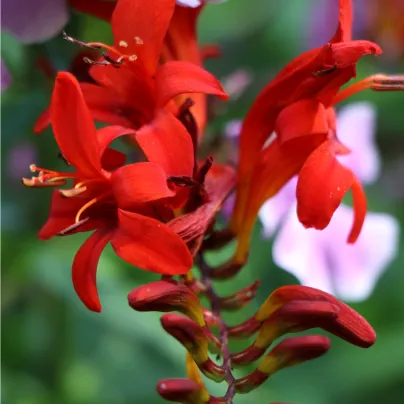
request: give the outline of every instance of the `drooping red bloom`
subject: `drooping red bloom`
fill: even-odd
[[[348,95],[346,90],[340,91],[340,87],[356,75],[356,64],[360,57],[369,54],[380,54],[381,50],[376,44],[366,41],[355,41],[351,39],[352,17],[352,5],[350,0],[340,0],[340,13],[337,31],[328,44],[303,54],[288,64],[273,81],[268,84],[260,94],[245,118],[240,139],[239,179],[236,205],[231,224],[232,231],[238,235],[238,246],[234,261],[245,262],[250,236],[259,209],[264,201],[276,194],[285,183],[295,175],[300,174],[297,192],[298,214],[300,221],[307,227],[323,229],[327,226],[334,212],[349,189],[353,191],[355,214],[354,223],[347,241],[354,242],[360,233],[366,211],[366,201],[364,193],[354,174],[338,162],[336,156],[350,151],[337,140],[335,116],[333,106]],[[354,92],[370,87],[374,82],[369,78],[354,88]]]
[[[186,273],[192,267],[192,257],[183,240],[166,225],[156,218],[156,212],[177,198],[176,187],[168,185],[167,178],[172,172],[192,173],[193,165],[193,151],[188,159],[185,153],[187,150],[178,149],[178,145],[167,140],[164,144],[167,157],[155,155],[161,159],[161,165],[150,162],[123,165],[124,159],[122,154],[106,147],[117,137],[128,134],[128,130],[118,126],[106,127],[96,131],[91,115],[87,107],[78,82],[70,73],[60,72],[57,77],[50,108],[52,124],[56,140],[63,156],[76,170],[65,173],[47,170],[32,166],[32,171],[39,171],[39,176],[31,179],[23,179],[26,186],[62,186],[69,179],[73,181],[72,189],[54,190],[49,218],[39,233],[41,239],[82,231],[96,230],[84,243],[76,254],[73,264],[73,283],[76,291],[83,303],[91,310],[100,312],[101,308],[96,287],[96,271],[99,258],[106,244],[110,242],[117,255],[133,265],[152,272],[171,275]],[[160,118],[169,121],[176,118],[161,113]],[[175,125],[183,126],[177,120]]]
[[[141,0],[119,0],[114,9],[111,20],[114,39],[114,47],[98,43],[91,43],[87,46],[104,48],[109,52],[103,64],[92,66],[90,73],[97,84],[82,83],[82,88],[85,99],[95,120],[114,125],[120,125],[137,130],[135,137],[140,144],[146,133],[164,131],[171,131],[166,122],[162,125],[159,119],[161,110],[167,110],[176,116],[179,111],[179,105],[171,100],[182,94],[196,93],[213,94],[226,100],[227,96],[216,78],[196,64],[186,61],[173,60],[159,65],[164,40],[175,9],[175,0],[152,0],[145,2]],[[42,132],[46,123],[43,118],[35,127],[35,132]]]

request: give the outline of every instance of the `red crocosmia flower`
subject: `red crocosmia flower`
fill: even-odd
[[[97,131],[87,107],[78,82],[70,73],[62,72],[57,76],[50,107],[52,125],[57,143],[65,159],[75,168],[74,172],[57,172],[32,166],[32,171],[39,172],[38,177],[22,180],[26,186],[62,186],[71,178],[74,185],[71,189],[54,190],[49,218],[38,234],[41,239],[82,231],[96,230],[84,243],[76,254],[73,264],[73,283],[78,296],[89,309],[95,311],[101,311],[96,285],[96,274],[99,257],[107,243],[110,242],[117,255],[133,265],[149,271],[168,275],[183,274],[192,267],[192,257],[187,247],[180,237],[166,225],[152,217],[160,202],[165,203],[176,196],[175,191],[167,183],[167,172],[170,168],[167,160],[160,165],[151,162],[139,163],[121,166],[123,162],[120,153],[107,148],[113,139],[129,133],[127,129],[115,126],[103,128]]]
[[[158,66],[166,33],[175,8],[175,0],[119,0],[113,12],[111,22],[115,42],[113,47],[98,43],[89,43],[91,47],[104,47],[109,52],[103,64],[93,66],[90,73],[97,84],[82,83],[82,88],[85,99],[95,120],[110,124],[148,131],[159,131],[161,111],[167,110],[174,115],[178,114],[179,108],[173,99],[182,94],[196,93],[213,94],[227,100],[227,96],[216,78],[196,64],[186,61],[170,61]],[[44,128],[44,121],[35,126],[35,131],[40,133]],[[178,137],[189,136],[177,126]],[[175,133],[172,127],[165,126],[163,130]],[[175,125],[171,119],[171,126]]]
[[[82,12],[89,14],[104,20],[109,21],[111,17],[116,4],[116,2],[109,0],[68,0],[70,5],[75,9]]]
[[[335,156],[350,151],[339,143],[336,135],[333,105],[351,93],[373,86],[373,77],[353,86],[353,90],[346,89],[339,92],[342,85],[355,76],[356,64],[361,56],[369,54],[380,54],[381,50],[376,44],[366,41],[353,41],[351,37],[352,15],[352,5],[350,0],[340,0],[340,11],[338,28],[330,42],[322,47],[303,54],[288,64],[263,90],[248,113],[243,124],[240,140],[240,158],[238,176],[239,180],[236,204],[231,223],[231,229],[238,237],[238,246],[234,260],[241,263],[245,261],[247,255],[250,235],[259,210],[263,202],[276,194],[285,183],[300,172],[297,194],[299,218],[306,227],[325,228],[346,192],[351,188],[353,192],[355,213],[354,224],[348,240],[353,243],[358,236],[363,223],[366,210],[365,196],[359,183],[351,171],[339,164]]]

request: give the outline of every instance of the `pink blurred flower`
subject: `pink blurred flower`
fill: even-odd
[[[203,3],[209,3],[209,2],[213,3],[217,3],[225,1],[226,0],[177,0],[176,3],[176,4],[181,6],[194,8],[199,6]]]
[[[8,87],[11,83],[11,77],[9,72],[2,59],[1,60],[1,92],[2,92],[8,88]]]
[[[371,293],[379,277],[398,253],[399,225],[396,219],[388,214],[368,212],[361,235],[356,243],[352,245],[346,243],[345,236],[351,226],[352,208],[344,205],[338,208],[329,226],[324,230],[305,229],[297,218],[295,201],[296,179],[292,179],[276,196],[265,203],[260,212],[260,218],[263,225],[265,237],[271,237],[276,233],[273,249],[273,258],[277,265],[296,276],[303,285],[315,287],[349,301],[358,301],[366,299]],[[340,156],[340,161],[354,171],[363,183],[373,183],[380,173],[380,160],[374,139],[375,129],[375,112],[372,106],[366,103],[357,103],[342,109],[339,114],[337,131],[339,139],[355,154],[354,159],[350,155]]]

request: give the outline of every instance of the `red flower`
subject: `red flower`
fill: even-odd
[[[227,100],[227,96],[216,78],[196,64],[186,61],[171,61],[158,66],[164,40],[175,8],[175,0],[119,0],[113,12],[111,22],[115,42],[114,47],[98,43],[89,43],[89,47],[103,47],[109,52],[103,64],[93,66],[90,73],[97,84],[82,83],[83,94],[95,120],[136,129],[135,139],[143,138],[144,132],[158,132],[160,128],[171,130],[167,125],[161,126],[159,120],[160,112],[166,109],[176,116],[179,109],[177,104],[171,100],[182,94],[196,93],[213,94]],[[35,126],[35,132],[40,132],[45,128],[43,120]],[[184,130],[178,136],[187,136]]]
[[[39,171],[39,177],[23,180],[26,186],[59,186],[65,184],[67,179],[72,179],[75,187],[65,190],[54,191],[49,218],[39,233],[40,239],[47,239],[55,235],[62,235],[78,231],[96,230],[85,242],[76,254],[73,264],[73,283],[76,291],[82,301],[91,310],[100,312],[101,308],[96,287],[96,273],[99,257],[108,242],[122,259],[145,270],[169,275],[182,274],[188,271],[192,265],[192,256],[182,239],[167,226],[154,218],[155,210],[166,205],[168,201],[176,196],[175,186],[169,188],[167,180],[168,173],[192,171],[193,165],[192,155],[189,159],[174,141],[174,151],[165,143],[167,158],[161,157],[161,165],[149,162],[132,164],[123,166],[122,154],[106,147],[117,137],[128,134],[128,130],[118,126],[106,127],[96,131],[91,115],[87,107],[78,82],[70,73],[60,72],[57,77],[50,108],[52,124],[56,140],[65,159],[74,167],[76,171],[65,173],[47,170],[32,166],[32,171]],[[169,122],[174,119],[176,125],[183,126],[168,114],[162,112],[159,119]],[[185,157],[180,160],[177,150]],[[169,165],[177,160],[179,164]]]
[[[299,174],[297,197],[299,218],[306,227],[325,228],[346,192],[351,188],[353,192],[355,213],[354,223],[347,241],[354,242],[360,233],[366,211],[366,200],[362,188],[353,173],[338,163],[335,155],[350,152],[346,147],[339,143],[336,134],[336,125],[333,105],[347,95],[347,90],[340,91],[341,86],[355,76],[356,64],[360,57],[367,54],[378,54],[382,51],[376,44],[366,41],[351,41],[352,13],[352,5],[350,0],[340,0],[340,12],[338,29],[329,43],[322,47],[305,53],[288,64],[271,83],[265,87],[246,116],[241,133],[240,144],[239,180],[236,205],[231,224],[231,228],[239,240],[235,261],[241,263],[245,261],[248,250],[249,239],[258,211],[265,200],[275,195],[285,183],[295,175]],[[374,82],[370,78],[354,88],[354,92],[370,87]]]

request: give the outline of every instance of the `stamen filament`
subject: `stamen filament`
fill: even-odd
[[[97,202],[106,197],[110,195],[111,193],[112,192],[108,191],[92,199],[80,208],[75,218],[75,223],[76,223],[80,222],[80,218],[84,211],[86,210]]]
[[[340,91],[333,99],[332,104],[334,105],[343,101],[353,95],[361,91],[368,89],[372,89],[375,84],[375,81],[385,79],[389,77],[382,74],[377,74],[355,83],[352,85]]]

